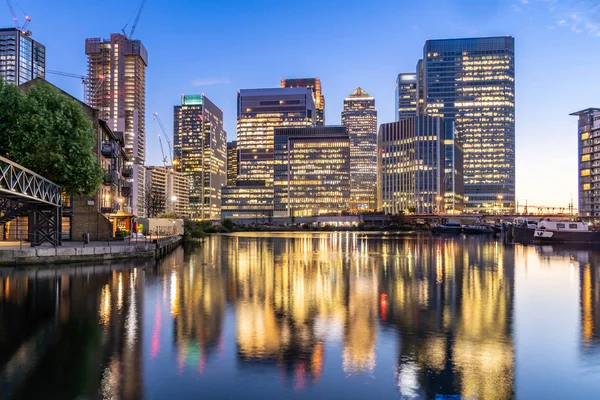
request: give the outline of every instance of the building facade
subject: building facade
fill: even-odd
[[[227,143],[227,186],[236,186],[239,169],[239,153],[237,145],[237,141],[232,141]]]
[[[140,40],[131,40],[121,34],[111,34],[110,39],[88,38],[85,43],[85,50],[87,57],[89,82],[87,86],[87,96],[89,104],[100,111],[100,118],[106,121],[112,130],[124,133],[125,147],[132,170],[132,192],[126,201],[132,208],[134,214],[141,217],[145,216],[145,172],[144,168],[146,147],[145,120],[145,96],[146,68],[148,64],[148,53]],[[97,86],[99,90],[94,91]]]
[[[579,216],[584,217],[600,217],[600,146],[597,144],[600,143],[600,108],[589,108],[570,114],[578,117],[578,182],[579,204],[578,203]]]
[[[150,166],[146,168],[146,207],[148,211],[148,217],[155,218],[164,213],[171,213],[175,214],[179,217],[188,217],[190,214],[190,179],[184,174],[177,171],[171,167],[155,166]]]
[[[288,128],[275,128],[274,169],[274,216],[281,217],[304,217],[348,211],[350,204],[350,139],[346,128],[339,126],[326,126],[322,127]]]
[[[25,93],[36,85],[49,85],[79,105],[92,125],[95,136],[93,149],[98,163],[104,172],[102,181],[96,192],[90,195],[71,196],[63,195],[62,240],[81,240],[84,233],[88,233],[91,240],[106,240],[113,237],[116,229],[130,229],[124,226],[131,215],[125,201],[130,189],[127,179],[131,177],[131,168],[126,166],[127,159],[122,132],[113,132],[107,123],[99,118],[99,111],[91,107],[46,81],[40,78],[36,78],[20,86]],[[119,212],[122,218],[113,218]]]
[[[197,220],[220,220],[222,187],[227,184],[227,148],[226,133],[223,127],[223,112],[203,94],[201,95],[182,95],[181,105],[174,107],[174,148],[176,169],[188,177],[190,184],[190,217]]]
[[[464,152],[464,190],[466,210],[473,212],[513,212],[515,208],[515,86],[514,37],[495,37],[437,40],[428,40],[424,46],[422,67],[423,95],[423,111],[426,115],[443,117],[448,122],[454,122],[455,138]]]
[[[406,118],[414,117],[417,113],[417,103],[418,99],[417,92],[417,73],[399,73],[396,82],[396,93],[395,97],[397,114],[396,121]]]
[[[311,90],[306,88],[274,88],[270,89],[243,89],[238,94],[237,141],[239,152],[239,170],[238,181],[245,181],[254,183],[261,182],[269,187],[273,184],[273,151],[274,131],[275,127],[312,126],[315,122],[315,107]]]
[[[351,181],[350,210],[354,212],[369,211],[374,211],[376,207],[377,157],[377,115],[374,98],[365,91],[359,87],[344,99],[344,106],[341,119],[343,126],[347,128],[350,138],[350,177]]]
[[[36,78],[40,78],[45,79],[46,67],[46,51],[45,46],[34,40],[27,34],[16,28],[9,28],[5,29],[0,29],[0,79],[12,84],[20,85]]]
[[[396,215],[402,213],[432,214],[444,210],[444,172],[445,168],[444,141],[444,121],[441,117],[419,116],[381,125],[379,130],[378,145],[378,209],[384,213]]]
[[[228,186],[223,188],[222,207],[221,218],[255,218],[257,223],[263,223],[272,218],[273,214],[274,186],[256,185],[247,184],[240,186]]]
[[[319,126],[325,125],[325,100],[322,91],[320,78],[296,78],[294,79],[282,79],[280,84],[282,88],[288,88],[305,87],[312,90],[315,102],[316,113],[315,124]]]

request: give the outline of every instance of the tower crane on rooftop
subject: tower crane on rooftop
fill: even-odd
[[[90,102],[95,96],[104,83],[105,76],[100,74],[98,82],[88,91],[88,86],[90,85],[91,81],[89,77],[77,74],[62,71],[48,70],[47,73],[55,75],[63,76],[73,78],[80,79],[84,87],[84,102],[89,105],[91,105]]]
[[[17,16],[12,3],[11,0],[6,0],[7,5],[11,14],[16,28],[21,31],[22,34],[26,36],[31,36],[32,32],[26,29],[31,21],[31,19],[27,13],[26,13],[21,9],[22,10],[25,18],[25,23],[22,25],[19,24],[19,20]]]
[[[165,128],[157,112],[156,112],[152,115],[154,115],[155,119],[158,123],[165,138],[167,142],[169,150],[169,156],[171,161],[171,165],[173,165],[173,153],[172,144],[167,133]],[[161,143],[161,151],[162,149],[162,141]],[[160,135],[159,138],[160,140]],[[164,152],[163,155],[164,157]],[[165,160],[166,162],[166,157]]]
[[[129,35],[126,34],[125,30],[127,26],[130,23],[128,23],[123,27],[122,32],[125,37],[131,39],[136,29],[142,13],[144,7],[146,2],[146,0],[142,0],[142,1],[138,9],[136,14],[135,19],[131,28]]]

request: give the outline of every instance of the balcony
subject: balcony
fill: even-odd
[[[117,171],[111,170],[105,170],[103,178],[103,183],[106,185],[114,184],[118,183],[119,179],[119,177]]]
[[[133,169],[130,167],[124,167],[121,171],[122,176],[126,178],[128,178],[132,177],[133,173]]]
[[[121,189],[122,196],[127,197],[131,196],[132,192],[132,182],[126,181],[122,183],[122,191]]]
[[[102,143],[101,150],[102,155],[106,157],[112,157],[115,153],[115,146],[112,144],[114,143]]]

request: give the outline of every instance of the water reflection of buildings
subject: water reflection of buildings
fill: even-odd
[[[580,270],[581,328],[582,348],[584,355],[590,355],[597,358],[600,353],[600,258],[595,253],[589,252],[589,262],[580,262]]]
[[[511,317],[513,304],[514,256],[511,249],[492,242],[481,242],[472,239],[461,243],[450,241],[383,242],[384,266],[383,290],[387,295],[385,299],[385,323],[395,325],[399,333],[398,385],[402,396],[434,398],[437,394],[459,394],[465,398],[506,399],[513,396],[514,355],[511,333]]]
[[[0,335],[0,387],[8,388],[18,398],[62,398],[93,397],[135,399],[142,397],[142,349],[139,337],[142,324],[144,272],[126,263],[122,264],[125,269],[113,270],[110,265],[84,268],[80,267],[66,268],[57,272],[53,270],[29,272],[20,271],[8,276],[0,276],[0,324],[10,335]]]
[[[222,247],[217,247],[219,238],[211,237],[205,241],[203,251],[192,251],[182,268],[180,263],[173,269],[163,269],[165,285],[168,281],[171,290],[170,303],[171,314],[174,319],[174,339],[177,347],[179,367],[188,366],[196,366],[201,372],[209,356],[218,346],[221,338],[224,317],[226,308],[227,278],[227,269],[222,265],[221,256]]]
[[[368,255],[368,246],[353,233],[320,236],[296,235],[288,239],[227,238],[226,248],[230,249],[226,256],[234,283],[228,286],[235,288],[238,354],[242,365],[259,361],[277,366],[289,376],[293,376],[297,387],[302,387],[310,380],[318,379],[322,372],[325,351],[324,341],[330,339],[343,341],[343,365],[346,372],[371,371],[375,364],[375,344],[377,324],[377,279],[375,262]]]

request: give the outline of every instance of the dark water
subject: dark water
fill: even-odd
[[[134,262],[33,272],[0,270],[0,399],[351,399],[431,399],[555,399],[600,398],[600,252],[567,248],[508,246],[484,238],[372,237],[351,233],[210,237],[202,248],[178,250],[159,262]]]

